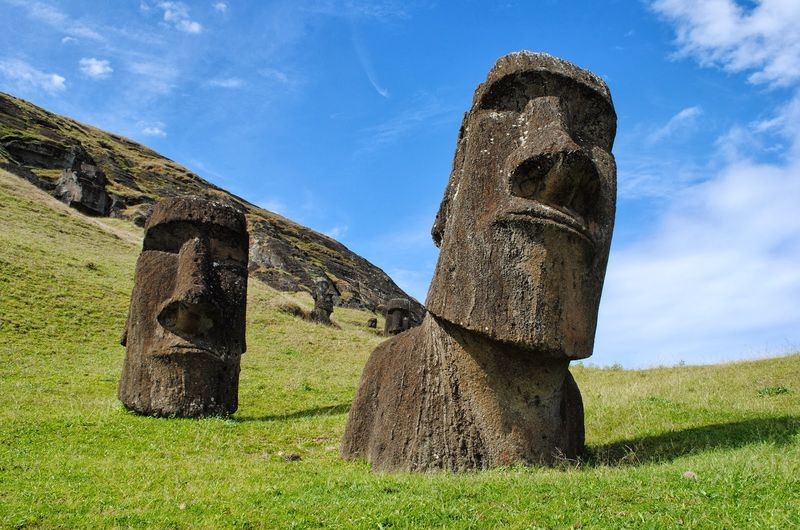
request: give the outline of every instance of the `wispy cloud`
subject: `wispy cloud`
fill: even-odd
[[[346,225],[338,225],[324,231],[323,233],[328,236],[334,239],[339,240],[344,237],[347,233],[350,228]]]
[[[381,96],[385,98],[389,98],[389,90],[383,86],[378,79],[370,60],[360,41],[353,30],[352,37],[352,41],[354,49],[364,72],[375,91]]]
[[[213,8],[217,11],[221,13],[223,13],[227,12],[228,8],[228,4],[225,2],[217,2],[213,4]]]
[[[110,77],[113,72],[113,68],[110,66],[110,62],[107,60],[101,60],[94,58],[80,58],[79,65],[81,71],[84,75],[93,79],[104,79]]]
[[[232,77],[227,78],[221,78],[213,79],[208,82],[209,86],[230,89],[235,89],[243,87],[245,83],[243,79]]]
[[[702,109],[698,106],[694,106],[685,108],[676,114],[664,125],[653,132],[648,138],[649,143],[653,144],[673,135],[679,131],[685,131],[695,126],[697,118],[703,113]]]
[[[421,126],[431,126],[449,122],[452,117],[452,107],[444,105],[438,102],[433,102],[405,110],[394,117],[384,122],[364,129],[364,141],[355,154],[360,155],[379,147],[394,142],[404,135]]]
[[[18,86],[29,87],[44,90],[45,92],[52,93],[63,91],[66,87],[66,78],[56,73],[47,73],[37,69],[22,60],[14,59],[8,59],[6,60],[0,60],[0,74],[8,80]]]
[[[18,0],[4,0],[5,3],[21,8],[25,11],[28,16],[38,21],[63,34],[90,40],[99,41],[105,40],[103,36],[91,26],[81,21],[76,20],[68,16],[56,7],[50,4],[38,1]]]
[[[147,91],[157,94],[166,94],[172,91],[177,81],[179,72],[173,65],[165,63],[147,62],[132,62],[128,67],[131,72],[143,78],[146,82]]]
[[[787,86],[800,80],[800,47],[797,36],[800,25],[800,3],[789,0],[763,0],[743,5],[733,0],[718,0],[699,2],[692,0],[655,0],[651,5],[654,11],[674,24],[677,35],[676,40],[680,55],[694,57],[703,65],[718,65],[732,72],[752,71],[749,77],[751,82]]]
[[[158,7],[163,10],[163,20],[171,25],[180,31],[192,34],[200,34],[203,30],[203,26],[198,22],[191,19],[189,15],[189,7],[182,2],[165,1],[158,3]]]

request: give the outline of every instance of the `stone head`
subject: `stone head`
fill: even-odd
[[[607,85],[594,74],[545,53],[518,52],[500,58],[476,91],[470,111],[466,113],[459,133],[452,171],[431,235],[441,250],[426,304],[431,313],[463,328],[551,357],[583,358],[591,355],[599,303],[611,239],[615,212],[616,168],[611,151],[616,129],[616,116]]]
[[[389,301],[386,306],[386,314],[384,334],[387,336],[401,333],[411,327],[411,313],[410,300],[403,298],[396,298]]]
[[[184,197],[163,200],[157,203],[145,228],[143,249],[138,259],[128,321],[123,337],[129,355],[165,358],[198,356],[208,361],[234,361],[246,350],[245,333],[248,251],[249,240],[244,215],[232,207],[208,200]]]

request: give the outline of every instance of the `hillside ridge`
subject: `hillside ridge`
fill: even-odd
[[[385,272],[334,239],[253,204],[207,181],[198,175],[147,147],[124,137],[50,112],[22,99],[0,92],[0,167],[28,181],[86,214],[125,219],[142,226],[151,213],[153,203],[161,198],[190,194],[216,199],[244,210],[247,216],[251,238],[250,275],[279,290],[313,292],[315,278],[326,276],[340,293],[335,297],[336,305],[373,311],[378,310],[392,298],[408,298],[412,303],[414,316],[419,321],[424,313],[423,306],[397,286]]]

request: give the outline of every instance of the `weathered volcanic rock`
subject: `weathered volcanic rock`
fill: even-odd
[[[378,470],[462,470],[520,463],[551,463],[562,457],[574,458],[583,450],[583,409],[579,390],[568,370],[570,360],[588,357],[592,352],[598,308],[609,250],[615,210],[616,170],[611,152],[617,121],[607,86],[598,77],[567,62],[545,54],[522,52],[500,58],[475,93],[472,107],[461,125],[452,172],[431,234],[441,251],[427,299],[429,313],[421,326],[395,336],[374,351],[365,367],[347,424],[341,452],[345,458],[364,457]]]
[[[57,183],[55,193],[56,197],[70,206],[90,215],[107,216],[111,210],[112,199],[106,190],[106,180],[102,171],[98,169],[91,157],[81,148],[75,148],[70,153],[62,176]]]
[[[241,355],[245,352],[245,321],[247,282],[248,236],[243,213],[221,203],[195,198],[164,199],[157,203],[147,225],[142,251],[137,262],[133,292],[122,344],[127,348],[119,390],[119,398],[127,408],[142,414],[172,417],[196,417],[233,414],[238,407],[238,385]]]

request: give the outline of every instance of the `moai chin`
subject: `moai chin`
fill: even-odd
[[[211,415],[230,415],[237,410],[240,357],[246,351],[245,337],[248,249],[249,238],[243,213],[217,202],[191,197],[163,199],[157,203],[146,226],[142,252],[138,258],[130,307],[122,342],[126,352],[119,389],[119,398],[127,408],[142,414],[171,417],[199,417]]]
[[[382,343],[368,360],[349,416],[341,451],[345,458],[364,457],[378,470],[465,470],[521,463],[544,464],[580,455],[584,444],[583,407],[580,392],[568,369],[570,360],[586,358],[592,353],[598,309],[615,216],[616,172],[612,150],[617,120],[608,88],[600,78],[567,62],[542,53],[518,52],[500,58],[476,91],[459,133],[452,171],[431,235],[441,250],[426,303],[428,311],[422,325]]]
[[[384,334],[386,336],[396,335],[411,328],[411,311],[410,300],[403,298],[390,299],[386,306]]]

